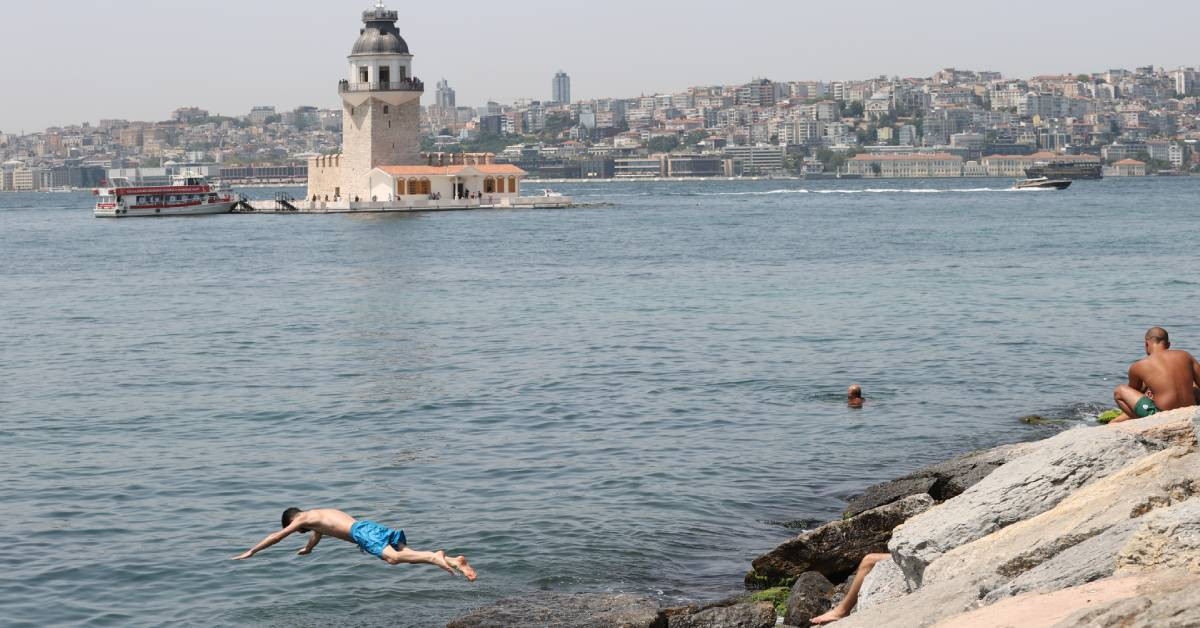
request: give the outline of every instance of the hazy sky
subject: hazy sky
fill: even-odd
[[[779,0],[752,2],[616,0],[584,2],[538,0],[407,2],[390,0],[389,6],[401,11],[400,29],[415,55],[415,73],[428,84],[424,104],[432,103],[434,83],[444,76],[456,90],[460,106],[525,97],[549,99],[553,73],[561,67],[572,76],[574,99],[680,90],[692,85],[745,82],[756,76],[780,80],[840,80],[880,75],[928,76],[942,67],[996,70],[1010,76],[1101,71],[1112,67],[1200,65],[1200,1],[1173,0],[1143,4],[1112,0],[972,2],[963,0],[818,2]],[[162,120],[176,107],[194,105],[224,114],[246,114],[253,105],[336,107],[336,82],[344,76],[347,56],[361,26],[360,14],[373,0],[63,0],[3,0],[0,75],[0,131],[15,132],[106,118]]]

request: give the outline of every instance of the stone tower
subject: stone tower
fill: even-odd
[[[398,12],[386,9],[381,0],[376,7],[363,13],[364,25],[348,59],[349,63],[348,77],[340,82],[339,90],[343,103],[343,151],[340,162],[342,189],[346,197],[367,196],[369,173],[375,167],[387,165],[414,165],[420,163],[419,117],[423,83],[414,76],[412,70],[412,54],[397,28]]]

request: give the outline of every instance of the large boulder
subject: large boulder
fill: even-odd
[[[924,583],[947,581],[974,581],[994,577],[1006,581],[1012,580],[1084,542],[1100,536],[1096,542],[1118,542],[1110,529],[1127,523],[1158,508],[1185,501],[1200,490],[1200,455],[1176,448],[1154,453],[1131,462],[1122,469],[1079,490],[1064,499],[1052,509],[950,550],[928,565],[924,572]],[[1105,551],[1091,544],[1095,551]]]
[[[957,496],[980,481],[1000,466],[1029,451],[1034,443],[1017,443],[969,453],[919,470],[897,479],[868,487],[863,493],[850,499],[844,515],[850,517],[908,496],[925,493],[929,494],[937,501],[944,501]]]
[[[693,614],[671,616],[667,624],[669,628],[771,628],[776,625],[777,617],[774,606],[768,601],[738,604],[731,606],[709,608]]]
[[[448,623],[448,628],[510,628],[516,626],[536,626],[548,628],[663,628],[666,623],[655,600],[628,594],[586,594],[539,593],[505,599],[479,609]]]
[[[784,618],[785,624],[795,626],[807,626],[812,618],[820,615],[827,611],[832,605],[831,601],[835,592],[835,586],[824,576],[816,572],[806,572],[797,578],[791,589],[787,604],[787,611]]]
[[[1106,476],[1129,463],[1161,447],[1131,434],[1104,428],[1082,428],[1068,431],[1034,444],[1022,455],[1002,465],[985,478],[958,496],[909,520],[896,531],[889,545],[894,558],[905,574],[911,588],[919,588],[923,583],[925,567],[948,551],[986,536],[998,530],[1051,509],[1078,488]]]
[[[905,521],[933,506],[933,498],[928,495],[916,495],[861,514],[852,518],[833,522],[799,535],[752,561],[753,571],[747,574],[744,584],[751,589],[768,588],[809,571],[817,571],[832,581],[840,581],[855,571],[864,555],[885,551],[893,529]]]
[[[944,554],[926,568],[923,586],[910,594],[874,606],[860,604],[858,611],[838,625],[842,628],[858,626],[927,626],[975,608],[1008,602],[1013,596],[1048,593],[1111,577],[1169,568],[1200,570],[1200,454],[1177,447],[1140,458],[1118,471],[1077,491],[1049,511],[1007,527]]]
[[[857,610],[865,610],[911,593],[910,589],[902,571],[891,558],[877,563],[865,579],[861,588],[857,604]]]

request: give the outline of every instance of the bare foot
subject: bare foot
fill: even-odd
[[[823,625],[832,623],[844,618],[849,614],[844,612],[839,608],[834,608],[834,609],[820,616],[811,619],[810,622],[813,625]]]
[[[474,582],[477,578],[477,573],[467,561],[466,557],[461,555],[453,559],[448,559],[448,562],[461,572],[469,581]]]
[[[452,575],[457,575],[449,560],[446,558],[443,550],[437,550],[434,554],[433,564],[443,569]]]

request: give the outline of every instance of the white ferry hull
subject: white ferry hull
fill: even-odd
[[[98,207],[94,209],[94,217],[101,217],[124,218],[129,217],[157,217],[188,216],[218,214],[225,214],[231,212],[236,201],[230,200],[198,205],[155,208],[142,208]]]

